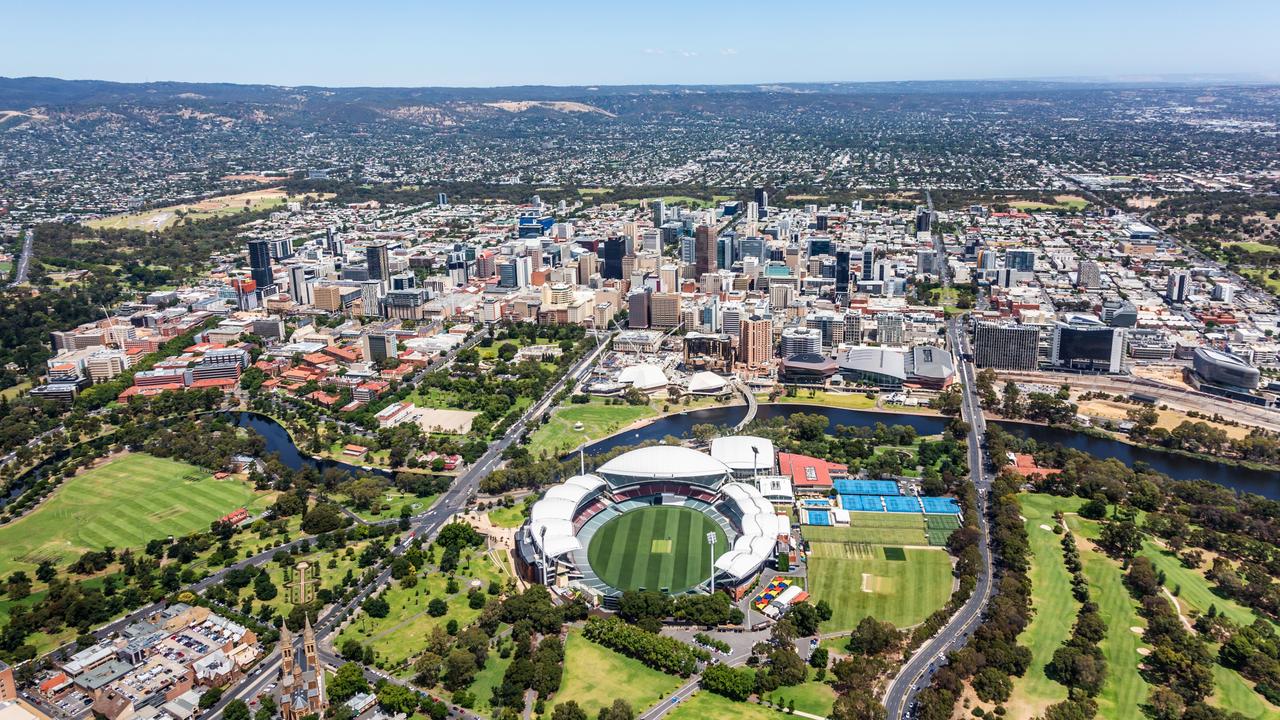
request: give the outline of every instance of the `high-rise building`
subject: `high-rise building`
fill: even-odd
[[[264,289],[275,284],[272,269],[272,261],[270,251],[270,242],[263,239],[253,239],[248,242],[249,263],[251,276],[259,289]]]
[[[656,329],[668,329],[676,327],[680,323],[681,309],[681,294],[673,292],[655,292],[650,295],[649,304],[649,326]]]
[[[756,187],[753,194],[755,202],[758,208],[758,219],[768,218],[768,193],[764,187]]]
[[[881,345],[899,346],[905,344],[905,318],[899,313],[881,313],[876,316],[877,324],[877,339]]]
[[[772,358],[772,320],[754,315],[741,321],[741,329],[740,356],[743,363],[750,367],[764,367]]]
[[[1020,272],[1024,272],[1033,273],[1035,269],[1035,264],[1038,252],[1034,249],[1025,248],[1009,249],[1006,254],[1006,266],[1010,269]]]
[[[389,254],[388,247],[384,242],[368,246],[366,253],[366,263],[369,279],[381,282],[385,286],[390,280]]]
[[[641,329],[650,327],[649,308],[650,292],[646,289],[633,291],[627,296],[628,316],[628,327]]]
[[[1095,262],[1090,260],[1083,260],[1078,264],[1077,281],[1077,286],[1081,288],[1090,289],[1101,288],[1101,277],[1099,265]]]
[[[396,357],[397,353],[397,338],[395,334],[383,331],[370,331],[365,334],[362,340],[364,361],[375,363]]]
[[[847,294],[849,290],[850,258],[850,251],[846,248],[839,248],[835,254],[835,292],[838,294]]]
[[[1166,297],[1170,303],[1178,304],[1185,302],[1190,293],[1191,277],[1190,272],[1183,270],[1175,270],[1170,273],[1167,282],[1166,293]]]
[[[625,237],[607,238],[603,243],[603,267],[601,273],[602,277],[608,279],[622,279],[624,275],[623,270],[623,259],[625,255]]]
[[[1025,370],[1034,370],[1038,368],[1039,327],[1009,323],[978,322],[974,334],[974,362],[977,367]]]
[[[801,354],[821,354],[823,345],[822,336],[819,330],[807,327],[789,327],[782,330],[780,351],[781,357],[786,358]]]
[[[922,274],[937,274],[936,262],[937,258],[936,252],[932,249],[923,247],[916,250],[916,272]]]
[[[577,281],[579,285],[588,285],[591,277],[600,272],[599,265],[599,257],[594,253],[588,252],[578,256]]]
[[[918,233],[923,232],[930,232],[931,228],[932,214],[928,209],[921,209],[917,212],[916,221],[916,230]]]
[[[711,227],[707,225],[699,225],[695,231],[694,259],[695,263],[695,272],[698,277],[717,270],[716,257],[716,242]]]
[[[874,280],[874,267],[877,255],[877,247],[873,244],[868,244],[862,249],[861,272],[861,279],[867,281]]]
[[[291,265],[289,269],[289,293],[294,302],[300,305],[310,305],[313,301],[312,289],[307,277],[307,268],[302,265]]]
[[[443,192],[439,192],[437,198],[437,205],[443,207],[448,207],[449,205],[448,195]]]
[[[1213,286],[1212,293],[1212,299],[1219,302],[1228,303],[1233,302],[1235,287],[1228,283],[1219,282]]]
[[[660,227],[666,222],[666,216],[665,201],[662,199],[658,199],[651,202],[652,222],[655,227]]]
[[[1072,315],[1054,325],[1050,347],[1050,362],[1057,367],[1096,372],[1116,373],[1121,372],[1126,330],[1109,326],[1095,317],[1082,315]]]
[[[18,696],[15,678],[12,667],[0,660],[0,702],[15,700]]]

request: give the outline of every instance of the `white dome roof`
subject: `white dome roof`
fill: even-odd
[[[729,475],[728,466],[706,454],[680,446],[650,446],[625,453],[607,462],[596,471],[605,476],[614,475],[644,478],[665,478],[702,477],[714,475]]]
[[[727,384],[724,378],[712,372],[706,371],[702,371],[691,376],[688,382],[688,390],[691,392],[711,392],[723,389]]]
[[[618,377],[618,383],[630,384],[638,390],[649,390],[663,387],[668,384],[668,380],[661,368],[656,365],[647,363],[628,367],[622,370]]]

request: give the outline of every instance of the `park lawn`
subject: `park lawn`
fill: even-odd
[[[422,650],[422,640],[436,627],[445,627],[450,619],[457,620],[459,627],[465,627],[477,619],[482,610],[469,608],[467,597],[468,584],[472,579],[481,581],[481,591],[486,592],[490,580],[504,581],[501,571],[479,550],[464,551],[456,576],[460,588],[456,594],[446,595],[447,576],[433,569],[425,571],[416,587],[405,589],[397,582],[383,595],[391,609],[385,618],[373,618],[363,613],[341,633],[335,643],[338,647],[346,640],[353,639],[374,649],[380,662],[390,665],[415,657]],[[438,597],[446,599],[449,611],[442,617],[433,617],[426,612],[429,601]]]
[[[523,524],[526,516],[524,511],[525,507],[524,503],[519,503],[510,507],[500,507],[493,509],[488,512],[488,516],[491,523],[496,526],[502,528],[516,528]]]
[[[637,199],[624,199],[617,202],[621,205],[629,205],[633,206],[646,205],[656,199],[661,199],[668,206],[688,206],[697,209],[706,208],[718,203],[718,201],[712,201],[685,195],[672,195],[659,198]],[[718,198],[729,199],[727,196],[713,196],[713,198]]]
[[[349,504],[345,496],[335,493],[333,498],[360,518],[372,522],[400,517],[401,507],[408,505],[412,513],[423,512],[432,505],[438,496],[433,494],[422,498],[414,494],[394,489],[388,489],[382,494],[378,511],[371,508],[361,509]]]
[[[1254,241],[1231,241],[1233,242],[1223,243],[1224,245],[1238,248],[1243,251],[1251,253],[1280,253],[1280,247],[1274,245],[1270,245]]]
[[[497,652],[490,650],[484,668],[477,672],[468,690],[476,698],[475,709],[484,715],[490,711],[490,700],[493,689],[501,685],[505,672],[514,660],[514,652],[504,660]]]
[[[799,390],[795,396],[782,395],[777,398],[775,402],[784,403],[808,404],[847,409],[874,409],[876,405],[876,397],[867,397],[865,393],[844,393],[828,391],[819,391]],[[760,395],[757,399],[763,402],[769,402],[768,395]]]
[[[1230,712],[1236,712],[1248,718],[1255,719],[1265,718],[1270,719],[1280,718],[1280,709],[1270,703],[1252,688],[1249,682],[1235,671],[1215,664],[1213,668],[1214,685],[1215,689],[1214,693],[1208,700],[1208,704]]]
[[[540,426],[532,435],[528,447],[530,454],[535,457],[541,457],[544,453],[549,457],[559,456],[575,449],[589,438],[597,440],[613,434],[638,420],[658,414],[650,405],[607,405],[603,399],[593,397],[589,403],[583,404],[565,403],[554,410],[548,422]],[[574,427],[579,421],[584,429],[575,431]]]
[[[206,470],[183,462],[137,453],[124,455],[68,479],[45,502],[25,516],[0,528],[0,577],[20,569],[32,573],[41,560],[51,559],[61,566],[88,551],[111,546],[118,549],[143,547],[149,540],[183,535],[199,530],[207,531],[211,522],[242,506],[257,511],[275,493],[258,493],[240,479],[214,480]]]
[[[823,717],[829,716],[832,710],[836,696],[834,688],[828,683],[814,679],[814,670],[809,669],[809,680],[797,686],[782,687],[767,695],[767,699],[774,704],[790,707],[790,703],[794,702],[794,709],[799,712],[804,712]]]
[[[780,720],[787,717],[795,717],[760,705],[744,702],[737,702],[716,694],[704,691],[698,691],[687,699],[679,703],[665,716],[666,720]],[[642,711],[637,708],[637,714]]]
[[[552,704],[576,701],[589,717],[596,717],[600,709],[610,705],[618,698],[627,701],[638,714],[679,688],[683,682],[680,678],[651,669],[635,660],[585,639],[577,629],[569,630],[565,645],[563,682],[559,692],[554,695]]]
[[[833,618],[821,625],[824,633],[853,629],[866,615],[890,622],[900,628],[918,624],[946,603],[951,594],[953,584],[951,558],[944,550],[905,549],[906,561],[885,560],[882,547],[831,543],[812,543],[809,565],[809,591],[816,601],[825,599],[833,608]]]
[[[1200,614],[1205,613],[1211,605],[1215,605],[1219,613],[1241,626],[1251,625],[1258,617],[1252,610],[1231,599],[1219,596],[1213,590],[1210,582],[1199,570],[1187,568],[1168,550],[1159,546],[1150,539],[1145,539],[1141,554],[1151,559],[1157,569],[1163,572],[1166,577],[1165,587],[1172,591],[1179,590],[1177,598],[1181,605]]]
[[[1145,703],[1150,689],[1137,670],[1140,659],[1137,649],[1145,646],[1140,635],[1131,628],[1145,628],[1147,622],[1137,613],[1137,607],[1123,583],[1122,572],[1116,563],[1080,540],[1098,538],[1100,524],[1074,515],[1067,515],[1068,528],[1075,533],[1083,567],[1083,573],[1090,586],[1092,600],[1099,605],[1099,614],[1107,625],[1107,633],[1099,645],[1107,661],[1108,675],[1098,698],[1099,717],[1120,720],[1131,718],[1137,720],[1144,717],[1139,705]]]
[[[804,538],[810,542],[867,543],[878,545],[913,545],[924,546],[929,544],[925,535],[923,515],[916,513],[884,513],[852,511],[849,527],[831,526],[804,526]]]
[[[359,556],[368,545],[368,541],[355,543],[350,543],[344,548],[309,553],[302,555],[293,556],[287,566],[274,562],[265,563],[262,567],[268,571],[272,582],[278,589],[278,594],[269,601],[260,601],[255,598],[255,606],[267,605],[286,616],[293,603],[289,591],[290,579],[295,577],[294,566],[298,561],[305,560],[318,567],[319,588],[330,588],[337,594],[349,569],[354,577],[358,581],[365,569],[359,567]],[[240,598],[252,596],[254,587],[250,586],[241,592]],[[331,561],[335,567],[329,567]]]
[[[1013,692],[1007,704],[1014,717],[1031,717],[1041,715],[1048,705],[1067,699],[1067,688],[1047,677],[1045,667],[1055,652],[1070,635],[1079,607],[1072,594],[1071,576],[1065,567],[1060,535],[1044,528],[1054,526],[1053,512],[1072,499],[1041,495],[1023,495],[1019,497],[1031,551],[1031,564],[1029,575],[1032,585],[1032,620],[1018,639],[1019,644],[1031,649],[1032,661],[1025,675],[1015,680]]]

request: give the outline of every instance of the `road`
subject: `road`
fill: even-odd
[[[31,229],[26,229],[22,250],[17,262],[14,278],[7,286],[11,288],[22,284],[26,282],[29,273],[30,261],[34,237],[34,231]]]
[[[529,424],[551,408],[557,396],[566,386],[582,380],[609,344],[603,341],[590,350],[508,429],[482,456],[457,478],[447,491],[425,512],[411,518],[412,530],[396,544],[391,557],[401,555],[408,547],[406,540],[416,537],[431,539],[457,514],[466,508],[478,489],[479,481],[499,466],[506,449],[519,441]],[[323,648],[345,618],[350,617],[364,601],[387,585],[391,579],[391,563],[388,559],[373,582],[365,585],[345,604],[329,608],[318,620],[314,627],[319,645]],[[258,665],[261,671],[249,676],[229,692],[203,716],[208,720],[216,719],[228,703],[235,699],[248,701],[262,692],[275,679],[279,666],[278,654],[274,653]],[[324,663],[335,667],[343,663],[341,658],[322,648],[319,652]],[[366,669],[371,678],[385,678],[395,682],[400,681]],[[268,558],[279,548],[270,550]],[[203,587],[213,584],[210,579]]]
[[[986,504],[991,478],[986,468],[981,447],[986,428],[976,391],[975,372],[971,362],[962,359],[971,353],[966,335],[955,318],[948,321],[947,333],[950,345],[956,352],[962,390],[962,417],[971,425],[968,440],[971,477],[978,492],[978,520],[982,541],[979,545],[982,567],[973,593],[960,609],[940,631],[922,645],[904,665],[888,687],[883,701],[890,718],[905,718],[909,716],[916,695],[931,682],[934,671],[945,662],[946,653],[963,646],[979,624],[993,595],[993,572]]]

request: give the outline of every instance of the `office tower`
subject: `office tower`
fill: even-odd
[[[735,238],[731,235],[725,235],[717,239],[717,258],[718,268],[731,269],[736,259],[737,259],[735,251]]]
[[[916,251],[916,271],[920,274],[937,274],[936,262],[937,256],[934,250],[927,248],[918,248]]]
[[[867,281],[874,279],[874,266],[877,255],[877,247],[873,244],[868,244],[862,249],[861,272],[861,279]]]
[[[977,270],[994,270],[997,266],[997,256],[994,250],[984,248],[977,250]]]
[[[748,201],[746,205],[746,220],[749,222],[757,222],[760,218],[759,210],[760,208],[759,204],[754,200],[752,201]]]
[[[588,285],[592,276],[600,272],[599,265],[599,257],[594,253],[588,252],[578,256],[577,281],[579,285]]]
[[[1101,281],[1100,268],[1096,262],[1089,260],[1083,260],[1078,264],[1077,281],[1076,286],[1087,289],[1095,289],[1101,287]]]
[[[395,334],[379,330],[367,332],[364,336],[362,342],[365,362],[375,363],[396,357],[397,353],[397,338]]]
[[[846,248],[839,248],[835,254],[835,291],[837,295],[848,294],[849,290],[850,260],[850,251]]]
[[[978,322],[974,334],[974,362],[977,367],[1024,370],[1035,370],[1038,366],[1038,352],[1040,336],[1039,328],[1035,326],[1008,323]]]
[[[808,239],[808,256],[813,257],[823,255],[830,255],[832,251],[832,242],[830,238],[826,237],[812,237]]]
[[[652,222],[654,226],[660,228],[666,221],[666,216],[665,201],[661,199],[656,199],[651,204]]]
[[[662,265],[659,271],[659,286],[661,291],[666,292],[679,292],[679,268],[675,264],[667,263]]]
[[[781,336],[781,348],[780,353],[781,357],[786,358],[801,354],[821,354],[823,345],[821,331],[807,327],[789,327],[783,329]]]
[[[292,238],[269,239],[269,254],[272,259],[277,261],[287,259],[294,255],[293,242]]]
[[[1113,327],[1134,327],[1137,323],[1137,309],[1130,301],[1115,299],[1104,301],[1101,316],[1102,321]]]
[[[769,292],[769,302],[775,313],[784,312],[791,304],[794,294],[794,288],[789,285],[782,283],[770,283],[768,290]]]
[[[628,315],[628,328],[644,328],[650,327],[649,308],[650,293],[648,289],[632,291],[627,297]]]
[[[380,314],[380,300],[385,289],[381,282],[374,280],[368,280],[360,283],[361,297],[364,316],[374,316]]]
[[[1190,293],[1191,276],[1190,272],[1183,270],[1176,270],[1169,273],[1167,284],[1166,293],[1166,297],[1170,303],[1181,303],[1185,302]]]
[[[816,214],[815,226],[818,231],[824,232],[828,230],[829,222],[829,216],[825,213]]]
[[[447,194],[443,192],[439,192],[437,198],[437,205],[443,207],[449,207],[449,202]]]
[[[926,209],[920,209],[917,214],[915,223],[917,233],[924,232],[930,232],[931,228],[932,216],[930,212]]]
[[[676,327],[680,322],[682,306],[682,300],[679,293],[671,292],[655,292],[650,295],[649,302],[649,326],[656,329],[668,329]]]
[[[695,256],[694,260],[696,276],[700,277],[707,273],[711,273],[717,271],[716,258],[716,240],[712,233],[712,229],[707,225],[699,225],[695,232]]]
[[[397,291],[413,289],[417,287],[417,279],[415,274],[406,272],[395,275],[390,278],[390,286],[392,291]]]
[[[877,317],[877,338],[880,344],[898,346],[905,344],[905,319],[900,313],[880,313]]]
[[[863,343],[862,322],[862,317],[860,312],[851,312],[846,313],[844,317],[844,342],[855,345]]]
[[[625,255],[625,239],[620,237],[606,239],[603,243],[603,267],[601,273],[602,277],[608,279],[620,279],[624,278],[623,267],[623,259]]]
[[[447,269],[450,281],[455,286],[465,285],[470,280],[469,263],[467,257],[467,253],[455,244],[455,248],[447,254]]]
[[[306,277],[307,275],[306,267],[301,265],[294,265],[289,268],[290,289],[289,290],[292,300],[299,305],[308,305],[312,304],[313,300],[312,288]]]
[[[741,332],[741,325],[744,313],[742,305],[737,303],[726,304],[721,312],[721,328],[722,332],[735,336],[739,336]]]
[[[1213,286],[1212,293],[1212,300],[1227,303],[1233,302],[1234,294],[1234,286],[1230,284],[1219,282]]]
[[[249,263],[251,276],[260,290],[264,290],[274,284],[270,251],[270,244],[267,240],[259,239],[253,239],[248,242]]]
[[[768,193],[764,187],[756,187],[754,190],[754,201],[758,208],[758,219],[768,218]]]
[[[1009,249],[1006,254],[1006,266],[1014,271],[1033,273],[1035,269],[1035,264],[1037,256],[1037,251],[1033,249]]]
[[[741,341],[740,345],[742,361],[749,367],[763,367],[772,359],[772,322],[768,319],[754,315],[741,321]]]
[[[764,238],[756,236],[742,238],[739,245],[739,254],[741,259],[750,258],[755,258],[762,263],[766,260],[766,248]]]
[[[369,280],[381,282],[385,285],[390,279],[389,256],[388,246],[384,243],[370,245],[366,250],[366,264],[368,271]]]
[[[1055,323],[1052,333],[1050,348],[1050,362],[1057,367],[1097,372],[1117,373],[1121,371],[1125,333],[1124,329],[1112,327],[1091,316],[1071,315],[1066,320]]]

